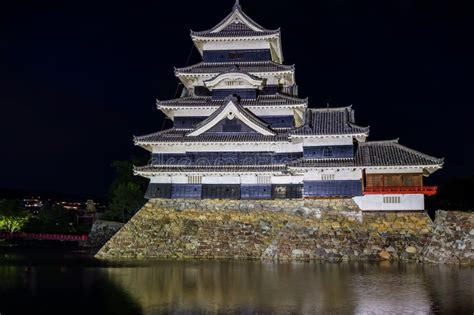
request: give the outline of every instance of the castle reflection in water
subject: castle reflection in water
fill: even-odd
[[[394,313],[425,314],[430,313],[457,314],[472,313],[474,290],[471,282],[473,269],[468,268],[384,262],[380,263],[270,263],[258,261],[221,261],[151,262],[146,265],[106,265],[89,258],[81,259],[61,254],[59,258],[43,255],[41,259],[20,255],[3,255],[0,264],[0,313],[5,314],[147,314],[227,314],[352,314],[379,314]]]
[[[298,263],[278,264],[259,262],[204,262],[184,263],[169,262],[146,268],[110,268],[103,271],[109,279],[122,288],[134,301],[140,305],[144,314],[160,314],[164,312],[193,313],[283,313],[313,314],[342,313],[407,313],[425,314],[440,311],[447,313],[472,310],[472,298],[473,290],[469,283],[470,269],[461,270],[435,266],[424,266],[413,264],[391,264],[387,262],[372,264],[340,264]]]

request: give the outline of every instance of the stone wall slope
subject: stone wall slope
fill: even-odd
[[[432,236],[424,250],[423,255],[424,261],[434,263],[467,264],[474,265],[474,214],[465,212],[443,211],[436,212],[435,227]]]
[[[125,225],[123,223],[107,221],[103,220],[96,220],[92,226],[91,230],[89,234],[88,240],[86,245],[90,247],[101,247],[112,237]]]
[[[259,259],[286,260],[290,259],[305,260],[317,259],[330,261],[383,259],[398,260],[421,260],[424,247],[431,238],[434,225],[424,212],[383,213],[362,213],[351,199],[299,200],[264,201],[162,200],[156,199],[148,202],[126,225],[103,246],[96,256],[103,259],[143,259],[147,258],[168,259],[196,258],[200,259],[217,258]]]

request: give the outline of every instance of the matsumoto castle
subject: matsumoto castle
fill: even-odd
[[[424,195],[436,194],[436,187],[423,186],[423,177],[429,175],[442,167],[443,161],[398,144],[398,140],[368,141],[369,127],[357,125],[352,107],[328,108],[309,108],[308,99],[298,98],[294,66],[284,64],[280,30],[265,29],[245,14],[237,1],[231,13],[221,22],[209,30],[191,33],[191,37],[203,61],[191,66],[175,69],[175,74],[184,86],[181,98],[157,102],[157,107],[175,123],[172,128],[136,138],[134,143],[152,153],[151,165],[135,168],[136,174],[149,178],[150,184],[146,194],[146,198],[239,199],[253,199],[352,198],[362,211],[396,210],[424,210]]]

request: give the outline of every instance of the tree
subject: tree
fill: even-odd
[[[41,232],[52,233],[74,233],[76,230],[76,222],[75,215],[69,212],[65,208],[60,205],[53,205],[47,204],[41,209],[38,220]]]
[[[130,219],[143,205],[145,201],[144,196],[147,185],[147,180],[133,174],[133,166],[135,162],[138,165],[145,164],[142,159],[134,159],[134,161],[115,161],[111,164],[115,171],[115,178],[109,189],[109,197],[110,201],[107,209],[104,214],[103,218],[107,220],[119,221],[124,223]]]
[[[124,222],[128,221],[142,206],[144,202],[143,191],[139,185],[135,183],[131,182],[121,183],[114,189],[110,204],[107,210],[104,215],[105,219],[117,221]]]
[[[112,199],[116,193],[117,187],[126,183],[134,183],[139,186],[143,193],[146,189],[148,182],[145,178],[139,176],[135,176],[133,172],[134,165],[140,165],[147,164],[147,161],[142,158],[134,158],[130,161],[112,161],[111,167],[114,169],[115,177],[109,188],[109,198]]]
[[[4,230],[10,233],[21,231],[28,221],[30,217],[30,215],[23,207],[19,200],[5,200],[0,202],[0,230]]]

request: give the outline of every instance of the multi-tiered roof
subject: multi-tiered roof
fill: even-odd
[[[175,69],[175,75],[181,81],[184,90],[180,98],[157,102],[157,108],[175,122],[172,128],[136,138],[134,143],[154,153],[151,165],[135,169],[137,174],[162,181],[164,176],[199,174],[274,174],[297,176],[301,184],[312,181],[313,171],[333,169],[370,170],[377,172],[381,170],[413,169],[428,174],[440,168],[443,161],[402,146],[396,141],[367,142],[369,127],[356,125],[353,107],[329,108],[308,108],[308,99],[299,98],[295,77],[295,66],[283,64],[280,29],[270,30],[262,27],[245,14],[237,0],[231,13],[209,31],[191,32],[191,37],[203,60],[197,64]],[[258,159],[244,160],[252,154],[256,156],[265,156],[263,162]],[[206,163],[202,163],[201,157],[207,157]],[[351,181],[361,181],[353,175]],[[293,184],[296,180],[290,179]]]

